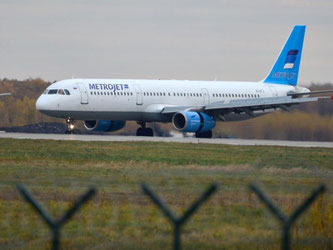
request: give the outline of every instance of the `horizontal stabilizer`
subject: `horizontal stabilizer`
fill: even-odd
[[[287,96],[297,97],[298,96],[311,95],[318,94],[333,93],[333,90],[325,90],[321,91],[316,91],[308,92],[292,93],[288,93]]]

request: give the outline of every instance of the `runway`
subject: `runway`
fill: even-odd
[[[333,148],[333,142],[324,142],[302,141],[292,141],[270,140],[229,139],[216,138],[210,139],[200,139],[187,137],[183,138],[171,137],[143,137],[129,136],[107,135],[77,135],[73,134],[69,135],[61,134],[43,134],[21,133],[10,133],[0,132],[0,138],[26,139],[43,140],[58,140],[81,141],[94,141],[117,142],[124,142],[139,141],[146,142],[187,143],[191,143],[196,144],[200,143],[207,144],[235,145],[237,146],[241,145],[248,146],[272,146],[295,147],[301,147],[308,148],[312,147]]]

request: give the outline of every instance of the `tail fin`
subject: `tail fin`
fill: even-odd
[[[304,36],[306,27],[303,25],[296,25],[290,35],[279,56],[270,72],[266,78],[263,82],[268,83],[283,84],[296,86],[297,84],[298,75],[301,58]]]

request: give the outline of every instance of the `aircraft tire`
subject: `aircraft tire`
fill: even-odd
[[[145,136],[147,136],[153,137],[153,130],[150,128],[146,128],[145,130],[145,134],[144,132]]]
[[[143,128],[138,128],[136,132],[136,136],[144,136],[143,130],[144,132]]]
[[[153,135],[153,130],[150,128],[139,128],[138,130],[137,128],[136,135],[137,136],[148,136],[152,137]]]
[[[200,132],[196,132],[195,135],[196,138],[212,138],[212,132],[210,129],[209,131],[198,133]]]

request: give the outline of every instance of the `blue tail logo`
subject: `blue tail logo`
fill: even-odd
[[[268,83],[283,84],[296,86],[297,82],[302,50],[304,38],[305,30],[305,26],[299,25],[295,26],[286,43],[281,52],[272,69],[266,78],[263,82]]]
[[[297,58],[298,50],[290,50],[287,55],[283,69],[292,69],[294,66],[295,62]]]

